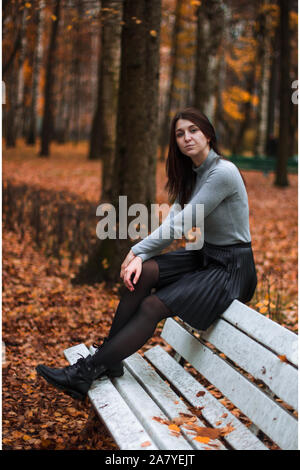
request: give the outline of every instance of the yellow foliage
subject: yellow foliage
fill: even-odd
[[[290,25],[291,29],[297,28],[298,24],[298,14],[296,12],[292,11],[291,10],[289,17]]]
[[[260,313],[266,313],[268,310],[268,308],[266,307],[264,307],[260,309]]]
[[[227,90],[223,91],[222,95],[224,104],[224,109],[227,114],[232,118],[236,120],[242,120],[244,117],[244,113],[239,110],[239,106],[241,103],[245,103],[250,101],[252,104],[256,105],[258,100],[257,96],[251,94],[245,90],[237,86],[232,86]]]
[[[179,90],[180,89],[188,89],[189,87],[189,85],[188,84],[183,82],[176,78],[174,80],[174,84],[175,88]]]
[[[228,100],[224,101],[224,111],[232,118],[236,120],[243,120],[244,116],[245,115],[238,110],[238,105],[235,103],[231,102]]]

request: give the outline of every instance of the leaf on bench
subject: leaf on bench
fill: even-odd
[[[167,427],[172,431],[176,431],[174,432],[180,433],[181,431],[179,427],[175,424],[171,424]]]
[[[286,356],[287,355],[278,355],[278,357],[280,360],[280,361],[284,362],[288,362]]]
[[[222,436],[225,436],[231,432],[235,429],[232,425],[229,424],[222,428],[214,429],[216,428],[206,427],[201,427],[194,424],[193,423],[189,424],[187,424],[187,423],[182,426],[188,429],[195,431],[197,435],[197,437],[206,437],[212,439],[212,440],[217,439]]]
[[[151,442],[150,441],[146,441],[142,443],[141,446],[142,447],[147,447],[151,445]]]

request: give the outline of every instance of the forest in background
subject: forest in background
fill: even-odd
[[[159,143],[160,151],[168,142],[168,126],[170,117],[179,109],[188,105],[194,105],[203,111],[212,121],[217,130],[223,151],[230,154],[266,155],[268,136],[278,136],[279,130],[281,55],[287,62],[286,66],[291,120],[289,157],[296,153],[297,113],[291,97],[296,86],[298,53],[297,44],[297,2],[292,0],[283,1],[257,0],[251,2],[232,0],[163,0],[162,4],[151,2],[151,9],[158,16],[152,24],[156,29],[147,29],[150,38],[160,39],[159,54]],[[28,145],[33,144],[43,128],[42,123],[49,105],[51,112],[46,125],[50,128],[50,141],[65,142],[91,141],[87,158],[101,158],[103,151],[100,132],[97,142],[92,141],[92,126],[101,129],[101,120],[106,119],[98,110],[109,105],[111,118],[114,110],[112,99],[117,97],[104,93],[114,87],[117,94],[118,85],[122,28],[136,26],[135,32],[142,28],[145,12],[136,6],[139,2],[127,2],[138,16],[130,16],[127,21],[122,15],[126,3],[122,0],[36,0],[31,2],[3,0],[3,78],[6,88],[6,104],[3,108],[3,133],[6,146],[14,146],[18,137],[23,137]],[[281,30],[283,15],[288,15],[288,29]],[[135,36],[136,46],[130,53],[136,55],[139,39]],[[148,75],[147,80],[150,88],[152,77]],[[140,55],[142,60],[147,61],[147,56]],[[138,108],[143,103],[134,103]]]

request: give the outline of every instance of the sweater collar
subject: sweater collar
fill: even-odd
[[[192,168],[199,176],[203,174],[212,164],[220,156],[212,149],[214,148],[211,148],[206,158],[202,164],[201,165],[196,167],[194,163],[192,164]]]

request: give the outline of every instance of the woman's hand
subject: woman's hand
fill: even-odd
[[[123,280],[124,279],[124,275],[125,269],[129,264],[135,257],[135,255],[132,250],[130,250],[126,257],[121,266],[120,276]]]
[[[133,284],[137,283],[139,278],[142,271],[142,260],[139,256],[135,256],[134,258],[127,266],[124,270],[124,275],[123,279],[124,283],[129,290],[133,292],[134,288]],[[132,274],[135,274],[133,281],[131,281]]]

